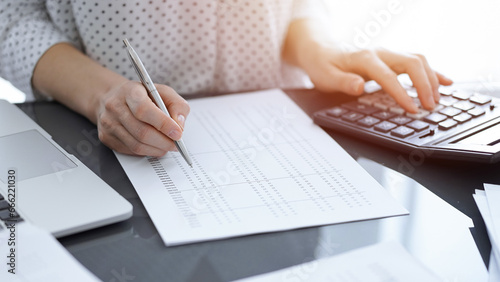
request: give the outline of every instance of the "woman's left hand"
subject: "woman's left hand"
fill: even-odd
[[[453,82],[441,74],[432,69],[424,56],[417,54],[398,53],[383,49],[359,49],[333,42],[322,42],[317,38],[324,38],[313,31],[310,24],[306,19],[291,24],[287,37],[283,54],[285,60],[300,67],[307,73],[317,89],[324,92],[342,92],[353,95],[359,95],[363,93],[365,81],[372,80],[376,81],[387,93],[391,95],[402,108],[409,112],[416,113],[418,109],[413,100],[399,82],[397,76],[403,73],[407,73],[417,91],[421,104],[425,109],[432,110],[440,98],[439,85],[449,85]]]

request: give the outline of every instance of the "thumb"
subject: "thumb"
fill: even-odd
[[[325,75],[316,80],[311,79],[317,89],[321,91],[330,92],[342,92],[351,95],[361,95],[364,91],[364,85],[365,81],[362,77],[356,74],[342,71],[334,66],[331,66],[325,74]]]

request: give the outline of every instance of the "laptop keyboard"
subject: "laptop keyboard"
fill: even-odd
[[[0,230],[9,225],[13,223],[18,223],[23,221],[23,220],[18,213],[14,210],[10,209],[10,203],[9,203],[7,198],[5,198],[0,192]]]
[[[422,107],[415,90],[411,89],[407,93],[412,98],[419,108],[418,113],[409,113],[399,106],[394,99],[384,92],[378,92],[371,94],[366,94],[360,97],[355,101],[349,102],[333,108],[323,111],[328,117],[332,118],[332,125],[336,120],[353,124],[354,127],[358,126],[367,129],[369,129],[401,139],[418,135],[432,135],[436,132],[448,131],[460,125],[465,124],[471,121],[480,119],[485,116],[485,113],[492,111],[499,106],[492,103],[493,98],[487,95],[473,92],[457,91],[441,91],[442,96],[437,106],[431,111],[427,111]]]

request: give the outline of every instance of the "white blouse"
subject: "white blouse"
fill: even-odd
[[[154,81],[171,86],[180,94],[233,92],[278,87],[283,88],[304,87],[308,81],[305,73],[281,61],[281,50],[288,26],[293,19],[315,16],[321,11],[317,6],[320,0],[154,0],[147,1],[85,0],[53,0],[7,1],[0,1],[0,75],[27,94],[27,100],[32,100],[34,95],[30,80],[36,63],[47,49],[59,42],[70,42],[100,64],[132,80],[138,79],[123,47],[122,39],[127,37],[140,56]]]

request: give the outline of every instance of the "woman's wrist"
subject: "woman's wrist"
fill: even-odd
[[[322,29],[322,27],[314,19],[297,19],[290,24],[285,41],[282,55],[285,61],[291,64],[304,69],[310,61],[312,56],[316,55],[317,51],[327,47],[329,41]]]

